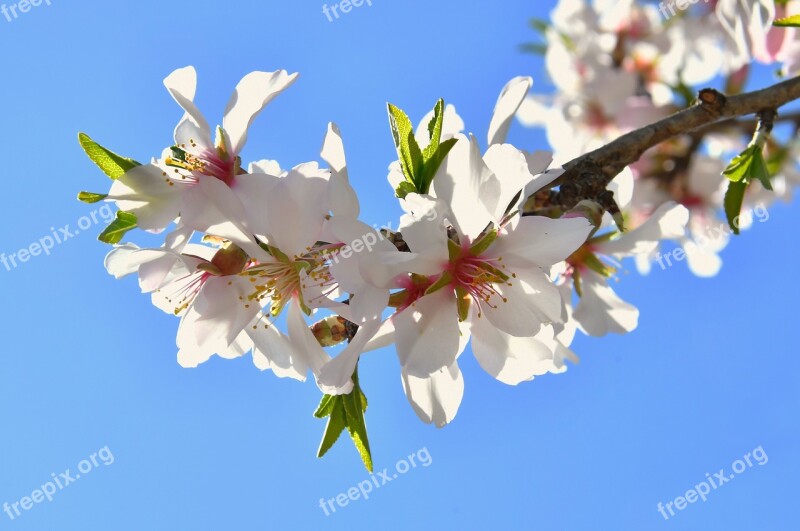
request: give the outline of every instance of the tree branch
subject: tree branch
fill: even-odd
[[[779,107],[800,98],[800,76],[764,89],[731,97],[727,97],[713,89],[700,90],[698,101],[695,105],[647,126],[630,132],[604,146],[564,164],[565,173],[553,184],[561,186],[559,191],[552,193],[549,202],[568,210],[584,199],[604,198],[607,186],[624,168],[638,160],[649,149],[673,137],[691,132],[727,120],[768,110],[776,111]]]

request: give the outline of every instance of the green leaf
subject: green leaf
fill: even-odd
[[[434,108],[434,116],[429,123],[428,127],[430,142],[423,152],[423,160],[425,164],[433,157],[438,149],[440,142],[444,116],[444,99],[439,99]]]
[[[724,198],[724,208],[729,225],[734,234],[739,234],[739,228],[736,220],[740,214],[746,190],[748,185],[747,181],[744,180],[740,181],[734,181],[730,182]]]
[[[96,203],[106,198],[108,194],[101,194],[83,191],[78,194],[78,200],[85,203],[91,204]]]
[[[417,190],[415,186],[411,183],[407,181],[402,181],[399,185],[395,191],[396,198],[404,199],[409,193],[415,193]]]
[[[519,46],[520,51],[524,53],[529,53],[537,55],[544,55],[547,53],[548,47],[546,44],[538,43],[525,43]]]
[[[547,31],[550,26],[549,22],[545,19],[531,18],[529,21],[530,28],[544,35]]]
[[[413,125],[406,113],[392,104],[388,104],[389,119],[395,145],[401,164],[404,175],[409,182],[418,185],[417,178],[423,166],[423,158],[422,153],[414,135]]]
[[[129,231],[137,227],[137,220],[136,215],[130,212],[122,211],[117,211],[115,220],[110,223],[97,239],[105,243],[112,244],[119,243],[124,235]]]
[[[333,395],[324,395],[317,409],[313,415],[317,418],[324,418],[330,415],[333,407]]]
[[[800,27],[800,15],[794,15],[776,20],[773,22],[773,26],[780,27]]]
[[[373,472],[373,464],[364,415],[368,405],[366,397],[359,386],[357,368],[353,376],[354,387],[350,394],[344,395],[324,395],[314,415],[318,418],[329,417],[317,455],[319,458],[323,457],[339,438],[342,432],[346,429],[354,443],[365,466],[369,472]]]
[[[117,179],[133,168],[140,165],[140,163],[132,159],[120,156],[101,146],[95,142],[87,135],[83,133],[79,133],[79,142],[82,147],[90,159],[108,176],[112,179]]]
[[[754,153],[761,150],[755,145],[749,145],[744,151],[735,157],[723,172],[724,175],[730,180],[734,182],[738,182],[749,176],[751,173],[754,160]]]
[[[418,189],[420,193],[427,194],[434,178],[444,160],[458,140],[454,137],[441,143],[430,159],[425,162],[422,173],[420,177]]]
[[[772,192],[773,190],[770,180],[770,174],[765,160],[761,150],[755,150],[753,157],[753,161],[751,165],[751,177],[759,180],[764,188]]]
[[[332,404],[328,420],[324,434],[316,457],[320,458],[324,456],[327,452],[336,442],[341,434],[347,426],[347,419],[344,404],[340,397],[337,395],[331,403]]]

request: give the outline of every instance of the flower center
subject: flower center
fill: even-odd
[[[276,316],[280,313],[285,305],[294,297],[300,295],[301,289],[300,271],[305,264],[292,262],[275,261],[277,262],[259,264],[241,273],[247,276],[253,285],[253,291],[247,298],[251,301],[262,301],[266,299],[269,301],[271,315]]]
[[[172,147],[172,157],[168,157],[165,161],[166,165],[174,168],[174,179],[183,182],[196,183],[198,174],[214,177],[231,186],[236,176],[240,171],[240,158],[232,157],[221,149],[199,148],[191,139],[188,146],[184,144]]]
[[[515,273],[509,274],[505,271],[506,267],[502,262],[502,257],[490,258],[475,254],[468,248],[463,250],[458,256],[452,257],[446,271],[451,277],[451,284],[456,291],[459,307],[459,313],[463,320],[466,316],[466,308],[472,300],[476,303],[479,318],[482,314],[482,306],[486,305],[491,308],[497,308],[499,304],[509,302],[497,287],[501,285],[512,285],[509,280],[516,277]]]

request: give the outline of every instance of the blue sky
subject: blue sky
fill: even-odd
[[[131,279],[115,282],[101,266],[107,248],[93,238],[102,228],[96,225],[10,271],[0,266],[3,341],[0,359],[0,409],[4,434],[0,439],[0,502],[15,503],[45,483],[106,447],[113,457],[13,520],[0,513],[1,529],[328,529],[379,528],[696,529],[791,529],[800,466],[797,413],[800,395],[794,314],[798,297],[796,211],[782,204],[723,252],[725,267],[715,280],[696,279],[681,265],[648,276],[623,275],[617,290],[643,310],[639,330],[627,336],[575,342],[583,361],[566,372],[511,389],[491,379],[469,355],[462,357],[467,390],[456,422],[441,431],[419,422],[403,396],[398,363],[391,349],[370,356],[361,363],[361,381],[370,401],[367,420],[377,470],[390,469],[411,454],[427,448],[431,466],[418,466],[327,517],[319,505],[320,498],[333,498],[369,478],[348,440],[319,461],[314,455],[325,423],[311,416],[320,396],[316,387],[257,372],[249,358],[232,361],[215,359],[194,370],[180,369],[175,359],[176,320],[153,308]],[[175,68],[195,64],[199,74],[198,104],[212,122],[218,120],[235,84],[247,71],[284,69],[301,72],[301,79],[258,117],[243,158],[275,158],[286,166],[317,159],[327,121],[337,121],[345,138],[352,183],[360,193],[364,221],[396,224],[399,211],[385,177],[393,152],[384,103],[389,100],[419,119],[440,96],[455,104],[469,127],[483,139],[499,89],[514,75],[533,75],[537,89],[549,90],[540,60],[516,51],[529,37],[528,17],[545,17],[554,2],[483,2],[374,0],[329,23],[319,2],[112,2],[51,0],[8,22],[0,16],[0,105],[2,109],[0,185],[0,252],[13,253],[98,208],[74,201],[77,190],[105,191],[109,183],[80,151],[75,135],[82,130],[111,148],[143,161],[167,144],[181,113],[160,83]],[[670,501],[759,446],[769,457],[665,522],[656,503]],[[545,148],[543,134],[514,126],[509,140],[526,149]]]

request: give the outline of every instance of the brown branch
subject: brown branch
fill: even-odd
[[[689,133],[714,124],[767,110],[776,110],[783,105],[800,98],[800,76],[758,91],[727,97],[712,88],[700,91],[698,101],[695,105],[647,126],[628,133],[606,145],[564,164],[565,173],[554,184],[560,185],[559,191],[552,194],[549,201],[566,209],[572,208],[583,199],[605,198],[606,187],[624,168],[638,160],[649,149],[676,136]]]

